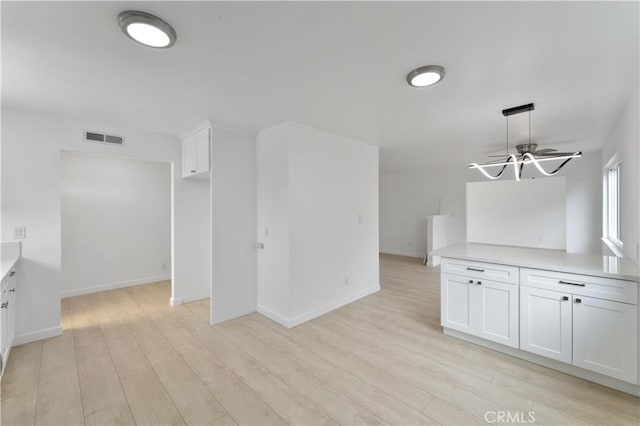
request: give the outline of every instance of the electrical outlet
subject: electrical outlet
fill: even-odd
[[[414,247],[413,246],[413,243],[412,242],[408,242],[407,246],[410,248]]]
[[[362,214],[359,214],[358,217],[358,221],[361,225],[363,223],[363,219],[364,219]]]
[[[17,240],[21,240],[26,239],[26,226],[22,225],[23,226],[14,226],[14,239]]]
[[[347,276],[344,281],[345,286],[348,286],[349,284],[349,277]]]
[[[164,270],[168,269],[167,268],[167,262],[162,262],[161,267]]]

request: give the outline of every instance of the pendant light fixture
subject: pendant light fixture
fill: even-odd
[[[531,113],[535,108],[533,103],[528,104],[502,110],[502,114],[506,117],[507,143],[505,155],[492,156],[501,158],[499,160],[480,164],[476,163],[470,163],[468,167],[472,169],[477,169],[488,179],[495,180],[501,177],[505,171],[511,166],[514,171],[515,178],[517,181],[521,180],[524,166],[532,163],[540,173],[546,176],[552,176],[559,172],[571,159],[582,157],[582,151],[570,152],[559,152],[555,149],[537,149],[537,144],[531,142]],[[516,145],[517,153],[509,153],[509,130],[508,117],[515,114],[528,112],[529,116],[529,142]],[[550,161],[556,161],[556,167],[551,171],[545,170],[541,163]],[[497,174],[493,175],[488,171],[499,167]]]
[[[168,48],[174,45],[177,39],[176,31],[165,21],[153,15],[144,12],[136,11],[124,11],[118,17],[119,25],[125,35],[137,42],[148,47],[157,48]]]

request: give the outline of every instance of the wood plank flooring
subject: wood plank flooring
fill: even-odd
[[[170,283],[163,282],[71,298],[62,300],[64,335],[14,348],[1,385],[1,419],[3,425],[97,425],[104,424],[175,425],[236,424],[258,425],[393,424],[401,425],[444,424],[483,424],[486,412],[508,411],[524,420],[532,410],[538,425],[626,424],[639,425],[640,407],[638,398],[443,335],[440,325],[439,270],[423,267],[418,259],[381,255],[381,291],[296,328],[288,330],[256,313],[211,328],[208,323],[209,302],[203,301],[172,308],[168,304]]]

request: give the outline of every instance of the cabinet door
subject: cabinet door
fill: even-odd
[[[187,138],[183,143],[183,178],[191,175],[197,173],[197,146],[196,141],[192,138]]]
[[[572,306],[570,294],[522,286],[520,290],[520,349],[563,362],[571,363],[572,357],[572,318],[571,314]]]
[[[471,279],[460,276],[445,274],[441,274],[441,289],[442,293],[441,300],[441,326],[473,334],[474,319],[475,313],[475,303],[472,304],[474,287]]]
[[[209,132],[208,128],[201,131],[194,136],[196,147],[196,167],[197,173],[208,172],[210,168],[210,153]]]
[[[578,296],[574,296],[573,311],[574,336],[573,341],[573,364],[580,367],[634,384],[638,384],[638,339],[637,306],[593,298]]]
[[[2,290],[0,301],[0,352],[4,361],[6,350],[9,346],[8,321],[8,285],[6,285],[4,290]]]
[[[15,294],[16,284],[15,274],[13,271],[11,277],[9,280],[7,288],[7,300],[8,304],[7,309],[7,337],[8,335],[7,343],[8,347],[12,347],[15,335],[15,326],[16,310],[15,312],[16,302]]]
[[[492,281],[480,280],[474,280],[475,292],[475,303],[477,303],[477,315],[476,336],[505,345],[517,348],[519,347],[519,305],[518,294],[519,286],[513,284],[509,284]]]

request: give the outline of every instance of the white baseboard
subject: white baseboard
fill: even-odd
[[[402,256],[416,258],[424,258],[424,254],[419,254],[415,252],[404,251],[400,250],[386,249],[380,249],[380,253],[383,254],[389,254]]]
[[[291,328],[318,317],[376,292],[380,291],[380,285],[378,283],[374,285],[356,292],[345,297],[321,306],[312,310],[296,316],[292,318],[288,318],[261,305],[258,305],[256,309],[258,313],[259,313],[288,328]]]
[[[13,347],[14,346],[20,345],[48,338],[57,336],[62,335],[63,331],[62,324],[58,326],[49,328],[15,336],[13,343]]]
[[[279,314],[272,310],[261,305],[257,305],[256,311],[262,315],[276,322],[285,327],[290,328],[292,327],[291,320],[282,315]]]
[[[170,304],[171,306],[175,306],[182,305],[184,302],[183,298],[175,298],[171,297],[170,300]]]
[[[80,289],[63,291],[61,294],[61,298],[65,298],[99,292],[109,290],[156,282],[170,280],[172,275],[160,275],[162,276],[157,276],[119,282],[87,287]]]
[[[640,396],[640,386],[629,383],[603,375],[568,364],[514,348],[506,346],[480,338],[455,330],[449,328],[443,327],[443,333],[450,336],[500,352],[552,369],[609,387],[636,396]]]

